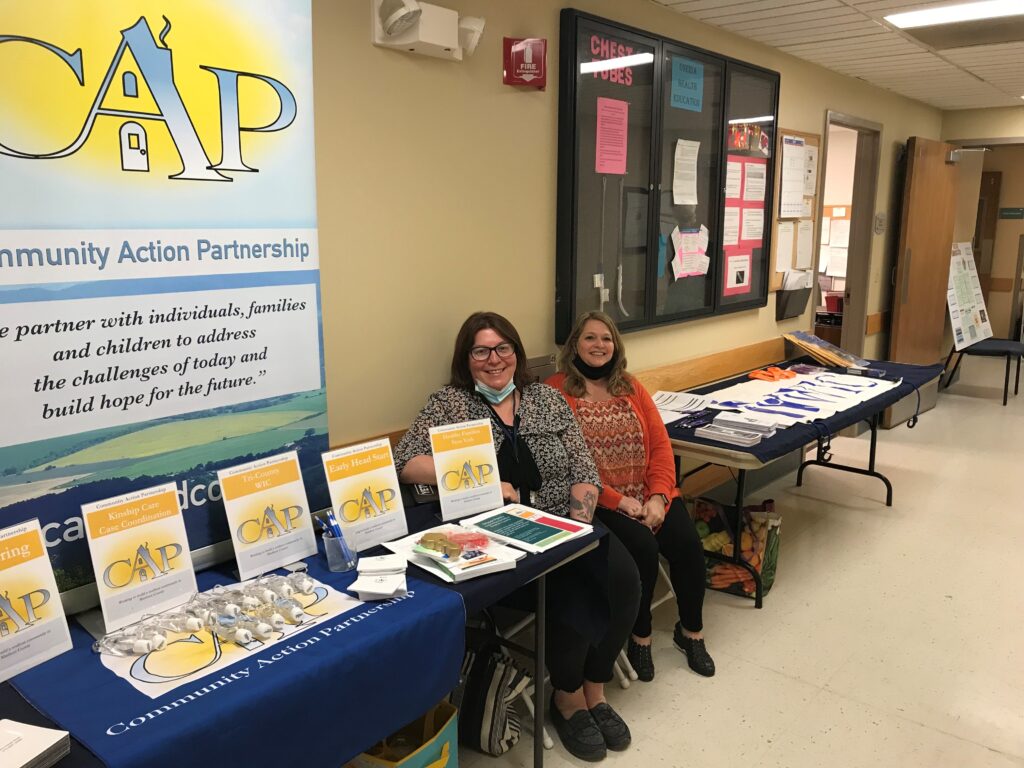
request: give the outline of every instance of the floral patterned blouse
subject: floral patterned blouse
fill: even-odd
[[[529,505],[553,514],[568,516],[571,485],[586,482],[600,488],[600,478],[573,413],[559,392],[544,384],[534,383],[522,388],[518,413],[520,421],[519,433],[529,448],[542,478],[541,488],[532,494]],[[431,455],[429,428],[480,419],[494,420],[491,410],[475,392],[446,385],[431,396],[395,449],[396,470],[400,473],[408,461],[418,455]],[[505,438],[503,431],[497,424],[491,424],[495,449],[499,451]]]

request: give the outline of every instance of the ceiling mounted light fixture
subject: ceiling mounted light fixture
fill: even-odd
[[[884,17],[885,21],[900,29],[910,29],[929,26],[949,24],[1020,15],[1024,15],[1024,4],[1019,0],[983,0],[981,1],[888,15]]]

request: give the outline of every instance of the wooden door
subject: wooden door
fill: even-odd
[[[933,364],[945,358],[944,340],[946,309],[946,297],[956,205],[957,166],[946,161],[957,147],[938,141],[913,137],[909,139],[894,293],[889,358],[894,361],[916,364]]]

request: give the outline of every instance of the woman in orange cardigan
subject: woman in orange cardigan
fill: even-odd
[[[560,390],[576,416],[600,474],[603,490],[598,500],[597,517],[621,540],[638,564],[642,588],[640,608],[626,654],[641,680],[650,681],[655,676],[651,650],[651,602],[658,574],[659,553],[668,560],[671,583],[677,599],[680,620],[675,624],[674,643],[687,657],[689,667],[699,674],[712,677],[715,667],[703,641],[702,609],[705,585],[705,563],[701,541],[676,487],[674,458],[668,434],[649,393],[626,370],[626,359],[621,337],[612,319],[602,312],[593,311],[581,315],[558,357],[559,372],[545,382]]]

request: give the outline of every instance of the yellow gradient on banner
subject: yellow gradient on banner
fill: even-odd
[[[218,79],[201,65],[261,74],[287,81],[278,41],[246,14],[229,12],[240,6],[200,0],[139,0],[130,3],[87,0],[48,0],[44,3],[4,2],[1,34],[31,38],[50,44],[70,54],[81,49],[84,86],[61,58],[40,46],[17,41],[0,44],[0,72],[16,72],[18,76],[0,78],[0,143],[24,153],[43,154],[63,150],[77,138],[122,41],[121,33],[144,17],[157,46],[170,48],[174,82],[212,164],[222,156]],[[181,161],[162,120],[99,115],[88,141],[67,161],[94,177],[98,170],[113,179],[123,174],[118,159],[121,126],[126,120],[136,120],[146,128],[151,169],[159,179],[181,170]],[[157,107],[131,53],[126,48],[101,104],[102,108],[155,113]],[[238,83],[241,125],[250,127],[271,124],[280,112],[279,98],[267,84],[243,76]],[[132,71],[137,81],[137,97],[125,96],[123,73]],[[165,15],[172,25],[161,46],[160,36],[166,24]]]
[[[282,461],[262,468],[223,478],[221,485],[224,496],[228,499],[237,499],[253,493],[264,491],[299,480],[299,472],[297,463],[293,458]]]
[[[95,539],[180,514],[175,492],[168,492],[143,499],[86,513],[86,521],[90,536]]]
[[[327,462],[327,475],[330,482],[346,478],[358,473],[367,472],[385,467],[391,462],[391,456],[390,449],[386,447],[365,451],[334,459]]]
[[[463,451],[456,456],[448,457],[442,456],[440,460],[435,456],[441,490],[445,492],[465,491],[493,484],[500,481],[498,474],[487,452]]]
[[[33,529],[26,532],[0,541],[0,571],[35,559],[43,555],[43,546],[39,533]]]
[[[443,452],[465,448],[473,446],[486,444],[492,441],[492,436],[488,425],[467,428],[431,435],[432,447],[435,452]]]

